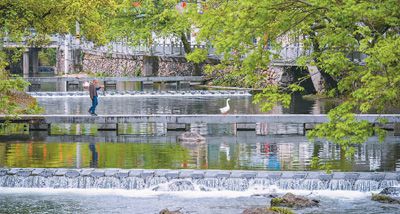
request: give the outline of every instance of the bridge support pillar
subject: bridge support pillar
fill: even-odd
[[[158,72],[159,64],[158,57],[152,56],[144,56],[143,61],[143,76],[157,76]]]
[[[29,51],[27,48],[25,51],[24,49],[23,56],[23,77],[29,77]]]
[[[191,129],[191,124],[185,124],[185,131],[190,131]]]
[[[68,83],[67,81],[59,81],[61,82],[57,82],[56,85],[57,91],[64,92],[66,92],[67,91]]]
[[[394,136],[400,136],[400,123],[395,123],[394,126]]]
[[[317,93],[320,93],[324,91],[323,80],[322,76],[320,72],[316,66],[314,66],[308,65],[307,67],[313,83],[315,89]]]
[[[33,74],[37,74],[39,71],[39,59],[38,55],[39,53],[39,49],[37,48],[32,48],[30,49],[30,53],[32,64],[32,72]]]

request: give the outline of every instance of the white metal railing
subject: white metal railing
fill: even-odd
[[[71,35],[50,35],[50,44],[46,47],[61,47],[67,44],[70,49],[82,49],[83,51],[94,52],[104,54],[138,55],[170,56],[184,56],[185,52],[182,43],[178,43],[171,40],[169,43],[158,41],[161,43],[155,43],[150,46],[144,44],[140,44],[133,46],[127,41],[114,41],[104,46],[96,46],[93,42],[82,39],[78,40]],[[310,55],[312,51],[310,50],[305,50],[301,44],[297,43],[295,44],[291,44],[284,47],[280,50],[276,51],[269,49],[268,50],[279,56],[278,59],[273,59],[274,61],[281,62],[293,62],[302,55]],[[10,41],[8,37],[3,37],[3,47],[27,47],[27,42],[23,39],[19,42]],[[191,45],[191,48],[198,48],[207,49],[209,58],[220,58],[223,56],[216,55],[214,47],[208,47],[205,45]],[[354,53],[348,56],[348,58],[361,64],[366,57],[366,54]]]

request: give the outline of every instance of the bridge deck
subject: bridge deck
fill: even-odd
[[[105,124],[128,123],[172,123],[179,124],[202,123],[218,124],[241,123],[245,124],[264,123],[291,123],[298,124],[323,123],[328,121],[327,115],[323,114],[316,115],[298,114],[239,114],[229,115],[211,114],[189,115],[177,115],[171,114],[165,115],[159,114],[161,115],[101,115],[97,116],[83,115],[20,115],[16,118],[11,118],[5,115],[0,115],[0,123],[6,121],[7,119],[13,122],[42,123],[50,124],[53,123],[96,123]],[[400,123],[400,114],[386,114],[382,115],[372,114],[365,114],[361,115],[356,115],[357,120],[365,120],[371,123],[379,123],[379,119],[386,119],[388,123]]]
[[[101,81],[120,81],[143,82],[177,82],[182,81],[187,82],[185,81],[192,82],[201,82],[206,80],[203,76],[170,76],[168,77],[28,77],[24,79],[28,81],[36,83],[50,82],[71,81],[88,81],[92,80],[97,79]]]

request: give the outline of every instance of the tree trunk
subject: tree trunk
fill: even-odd
[[[322,69],[317,66],[318,69],[321,75],[324,80],[324,82],[325,88],[324,86],[325,91],[328,91],[337,87],[337,82],[331,75],[327,73]],[[310,36],[312,43],[314,52],[319,54],[312,59],[317,63],[319,63],[318,55],[319,56],[321,52],[318,41],[315,38],[315,33],[311,33]]]
[[[184,34],[186,33],[181,33],[181,39],[184,49],[185,53],[187,54],[192,52],[191,46],[189,41],[188,40],[186,35]]]

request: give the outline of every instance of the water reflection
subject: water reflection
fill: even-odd
[[[90,166],[90,168],[98,168],[98,151],[97,153],[95,145],[94,143],[90,143],[89,145],[89,149],[91,153]]]
[[[128,136],[124,141],[119,135],[118,140],[125,143],[114,143],[101,141],[99,137],[84,136],[87,141],[81,139],[81,143],[66,143],[68,138],[59,139],[60,143],[53,137],[23,141],[15,141],[9,140],[0,144],[0,167],[51,167],[84,168],[90,167],[97,168],[144,168],[153,169],[162,168],[179,169],[183,168],[194,169],[232,169],[271,170],[275,171],[284,170],[311,170],[311,160],[315,157],[319,157],[321,164],[329,164],[333,170],[348,171],[400,171],[399,165],[400,161],[400,144],[398,138],[392,138],[381,145],[375,139],[356,148],[356,153],[353,159],[345,159],[345,152],[336,145],[328,142],[309,143],[306,138],[296,137],[275,138],[250,136],[239,133],[239,136],[223,137],[206,137],[206,143],[178,143],[175,136],[161,137],[150,137],[142,141],[133,139]],[[77,136],[70,136],[77,140]]]

